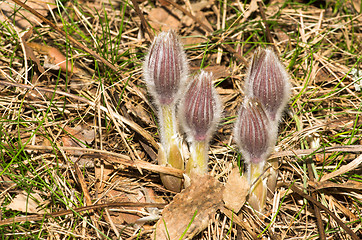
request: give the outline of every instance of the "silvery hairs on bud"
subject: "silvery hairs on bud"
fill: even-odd
[[[212,84],[213,77],[212,73],[201,71],[192,81],[189,85],[186,93],[180,103],[179,110],[179,118],[188,137],[189,141],[209,141],[211,138],[221,118],[222,110],[222,106],[220,98]]]
[[[235,124],[234,131],[235,142],[236,142],[244,157],[247,163],[258,163],[265,162],[268,156],[272,150],[274,146],[276,141],[277,131],[278,128],[275,122],[270,121],[264,109],[264,106],[255,98],[246,98],[239,112],[237,120]]]
[[[201,71],[191,82],[188,87],[187,91],[180,103],[179,108],[179,118],[187,136],[187,139],[190,145],[190,157],[186,166],[186,173],[188,176],[208,174],[208,165],[209,155],[208,157],[209,142],[212,137],[221,118],[222,106],[219,96],[212,84],[213,77],[211,73]]]
[[[261,104],[263,104],[268,115],[272,121],[280,121],[281,115],[286,106],[286,105],[290,98],[291,86],[289,81],[290,77],[285,68],[275,53],[270,49],[266,49],[258,48],[255,53],[247,73],[245,94],[250,98],[255,98],[259,100]]]
[[[170,105],[175,104],[186,85],[188,74],[188,65],[186,56],[183,47],[174,31],[172,30],[166,32],[162,32],[155,38],[145,59],[143,66],[144,76],[148,89],[148,90],[155,100],[157,105]]]

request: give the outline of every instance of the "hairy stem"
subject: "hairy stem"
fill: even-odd
[[[208,146],[208,142],[206,141],[193,141],[191,144],[191,156],[187,164],[186,168],[186,172],[188,175],[196,173],[196,174],[203,175],[207,173],[208,165],[208,156],[207,152]]]

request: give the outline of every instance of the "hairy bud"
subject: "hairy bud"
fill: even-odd
[[[144,77],[149,91],[158,105],[170,105],[175,103],[186,82],[188,71],[187,59],[182,46],[175,32],[171,30],[171,31],[160,33],[154,40],[143,65]]]
[[[245,99],[240,111],[237,121],[235,125],[234,132],[235,140],[243,154],[245,159],[248,163],[259,163],[266,160],[267,156],[270,152],[275,143],[277,126],[273,127],[269,119],[265,112],[262,104],[253,98],[251,99]]]
[[[218,95],[212,85],[212,74],[201,70],[201,73],[195,77],[189,86],[187,91],[180,105],[180,120],[181,120],[186,132],[191,140],[200,141],[209,141],[221,117],[221,103]]]
[[[246,95],[250,98],[255,98],[259,100],[261,104],[263,104],[267,113],[272,121],[279,121],[282,113],[290,97],[290,89],[289,76],[284,67],[274,52],[270,49],[265,49],[259,48],[255,53],[252,60],[246,80]]]
[[[209,142],[221,118],[221,102],[218,95],[212,85],[213,74],[201,71],[201,73],[195,77],[189,86],[187,91],[180,104],[179,109],[180,119],[187,135],[190,146],[190,151],[191,155],[186,166],[186,172],[189,176],[195,174],[202,175],[207,173],[208,161],[208,152]]]

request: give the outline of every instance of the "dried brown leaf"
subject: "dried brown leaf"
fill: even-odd
[[[225,206],[236,213],[240,211],[241,208],[244,204],[246,200],[250,186],[247,180],[244,176],[240,176],[239,167],[234,167],[236,168],[233,168],[226,183],[223,197],[224,203],[225,201]]]
[[[95,138],[95,131],[88,129],[86,126],[78,125],[77,126],[73,128],[66,126],[64,128],[65,131],[71,135],[71,136],[66,135],[61,138],[63,143],[64,148],[65,147],[81,147],[85,148],[86,146],[84,143],[90,144]],[[80,166],[93,167],[94,165],[93,161],[89,158],[81,158],[78,163]],[[83,151],[73,150],[67,150],[66,152],[71,155],[70,158],[74,161],[78,159],[78,156],[82,155],[84,153]]]
[[[211,216],[216,213],[217,210],[221,208],[223,203],[222,201],[223,187],[214,177],[206,175],[207,176],[195,176],[194,180],[188,188],[176,195],[171,203],[163,210],[161,219],[156,223],[156,230],[155,239],[159,240],[168,239],[179,239],[190,223],[188,231],[186,233],[185,238],[191,238],[206,228]]]
[[[28,11],[21,8],[17,5],[12,3],[11,1],[7,2],[2,0],[0,3],[0,8],[4,15],[0,13],[0,22],[4,22],[8,16],[10,20],[15,22],[15,25],[24,29],[29,27],[38,25],[40,23],[38,18]],[[49,9],[53,9],[56,7],[55,0],[45,0],[41,1],[37,0],[26,0],[26,4],[41,14],[41,15],[46,16],[49,10]]]
[[[71,63],[70,59],[68,59],[57,49],[53,47],[48,46],[33,42],[28,42],[27,45],[41,54],[43,54],[47,55],[48,59],[46,60],[49,62],[45,62],[44,65],[45,66],[56,70],[60,68],[63,72],[67,72],[77,73],[82,71],[79,69]]]
[[[149,13],[148,17],[150,25],[154,28],[160,31],[167,31],[171,29],[177,30],[181,27],[181,23],[178,19],[162,8],[153,8]]]
[[[24,191],[23,191],[14,198],[12,202],[8,205],[5,207],[16,211],[26,212],[27,213],[44,214],[45,212],[44,210],[40,209],[38,209],[39,205],[39,203],[43,202],[43,201],[39,194],[35,193],[29,195],[29,194]]]

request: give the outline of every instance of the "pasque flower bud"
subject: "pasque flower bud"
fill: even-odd
[[[267,156],[271,151],[275,143],[277,130],[278,126],[271,122],[265,112],[263,105],[255,98],[246,98],[244,101],[239,113],[238,118],[235,124],[234,130],[234,134],[235,140],[241,151],[247,163],[258,163],[266,161]]]
[[[209,142],[221,118],[221,102],[217,93],[212,84],[212,74],[201,70],[201,73],[195,77],[189,86],[180,104],[179,109],[180,120],[184,128],[191,146],[190,145],[191,156],[187,164],[186,169],[186,174],[196,173],[201,175],[207,173],[208,156],[207,151],[209,146]]]
[[[147,56],[146,57],[143,67],[145,80],[149,91],[154,98],[157,104],[166,105],[174,104],[177,100],[180,93],[185,86],[188,74],[188,68],[186,56],[182,46],[175,32],[171,30],[167,32],[161,32],[154,40]]]
[[[259,211],[263,210],[265,204],[267,187],[265,181],[260,177],[263,172],[266,161],[275,144],[278,130],[278,122],[280,121],[281,115],[290,97],[290,89],[289,76],[279,59],[271,49],[263,49],[259,48],[254,55],[245,81],[245,99],[234,128],[235,140],[239,147],[245,160],[246,170],[246,176],[250,184],[253,184],[249,198],[249,202],[255,209]]]
[[[246,178],[252,186],[249,198],[249,202],[254,209],[260,212],[264,207],[266,199],[267,190],[265,182],[261,179],[257,180],[262,173],[268,156],[275,144],[277,130],[278,126],[276,122],[270,120],[266,113],[262,104],[256,98],[246,98],[240,111],[234,130],[235,140],[245,159],[246,171]]]
[[[282,113],[290,97],[290,85],[289,80],[290,78],[284,67],[272,49],[265,49],[259,48],[254,54],[246,79],[246,87],[245,91],[247,96],[250,98],[255,98],[259,100],[261,104],[263,104],[267,113],[272,121],[279,121]]]
[[[212,81],[213,77],[212,74],[201,70],[201,73],[195,77],[189,86],[185,95],[181,102],[179,109],[180,113],[180,119],[185,130],[190,140],[201,141],[205,140],[209,141],[220,119],[222,110],[221,109],[221,103],[218,95],[212,85]]]
[[[159,149],[158,158],[159,164],[163,165],[167,165],[184,170],[184,162],[181,149],[181,141],[178,134],[178,125],[176,119],[176,104],[186,84],[188,69],[187,60],[183,48],[174,31],[160,33],[154,40],[146,57],[143,65],[144,77],[149,91],[155,101],[159,123],[161,145]],[[167,189],[179,192],[182,187],[182,179],[167,175],[161,173],[161,179]]]

